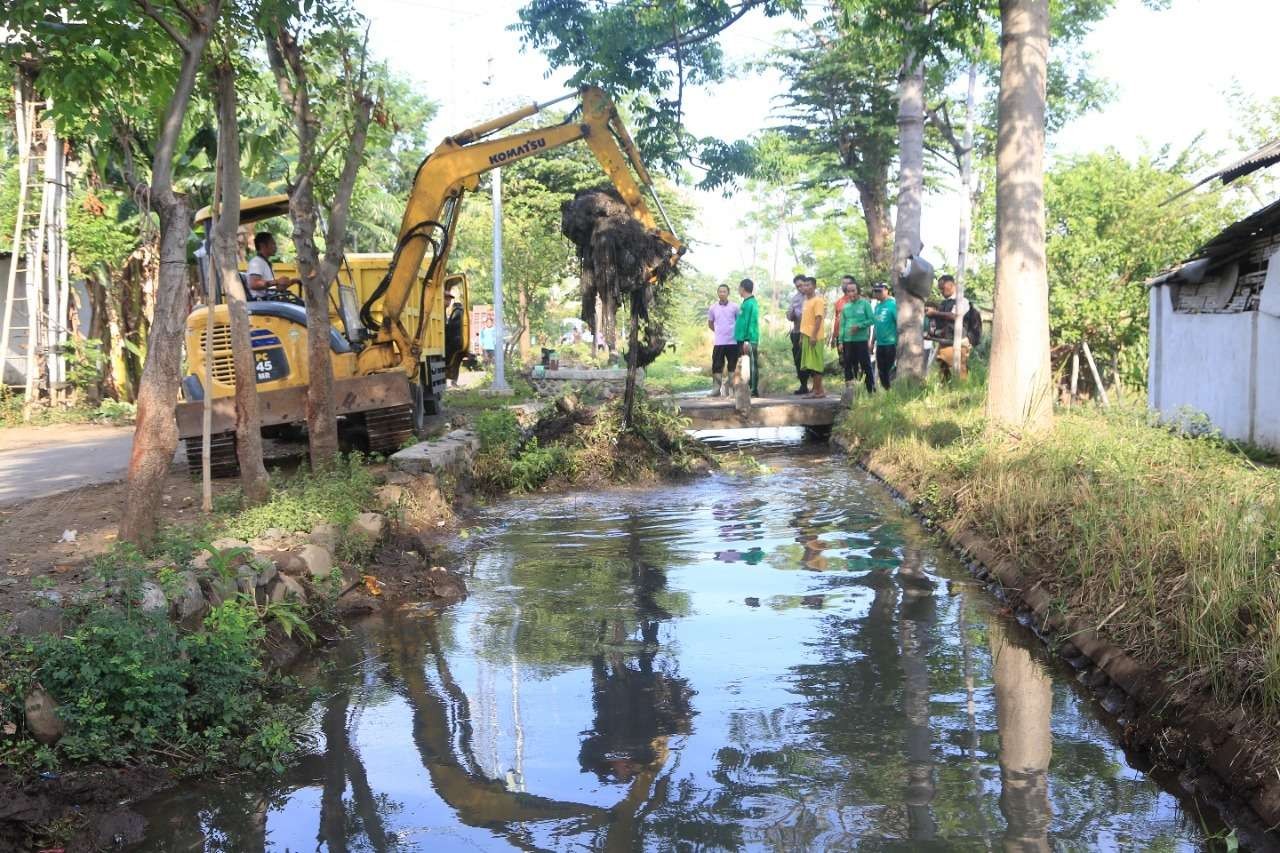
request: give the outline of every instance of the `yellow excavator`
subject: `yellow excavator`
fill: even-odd
[[[466,277],[445,273],[464,196],[476,189],[484,172],[579,141],[585,141],[618,193],[639,221],[670,246],[672,266],[685,251],[657,197],[651,178],[614,104],[602,90],[590,86],[548,102],[530,105],[446,138],[418,167],[393,254],[353,265],[349,259],[330,293],[330,350],[340,431],[355,446],[382,454],[395,451],[439,408],[444,386],[444,293],[447,288],[465,297]],[[200,465],[203,409],[207,397],[212,404],[212,451],[214,476],[235,476],[238,471],[234,441],[235,411],[228,309],[216,303],[193,310],[186,323],[187,374],[176,420],[193,471]],[[305,421],[308,379],[305,310],[297,297],[272,293],[273,298],[248,303],[263,430],[302,425]],[[498,132],[553,105],[577,97],[580,105],[561,124],[495,137]],[[243,201],[241,224],[287,213],[286,195]],[[205,389],[205,351],[212,316],[213,386]],[[385,273],[373,284],[356,270],[386,263]],[[647,190],[667,226],[659,229],[641,191]],[[207,210],[196,215],[208,222]]]

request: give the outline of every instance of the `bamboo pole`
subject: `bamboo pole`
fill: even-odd
[[[1077,399],[1078,391],[1079,369],[1079,349],[1072,350],[1071,361],[1070,392],[1069,401],[1069,405],[1073,405]]]
[[[215,176],[212,211],[213,215],[205,227],[206,236],[204,257],[198,262],[202,265],[206,305],[204,352],[204,390],[202,412],[202,511],[207,514],[212,512],[211,458],[211,436],[212,432],[214,332],[215,289],[212,260],[210,256],[211,244],[209,238],[210,224],[220,217],[222,156],[222,149],[219,145],[215,163]]]
[[[1082,347],[1085,358],[1093,379],[1098,390],[1101,402],[1105,408],[1109,408],[1110,404],[1108,396],[1099,374],[1098,370],[1087,341],[1082,341]]]
[[[962,143],[964,151],[960,159],[960,209],[959,242],[957,255],[955,315],[953,329],[952,373],[955,377],[960,378],[963,353],[963,315],[960,308],[965,293],[967,258],[970,240],[972,201],[972,160],[977,72],[976,63],[971,63],[969,69],[966,102],[966,121]]]
[[[70,259],[67,231],[68,219],[67,214],[69,185],[65,141],[58,139],[58,204],[57,217],[59,301],[57,319],[57,349],[56,353],[58,373],[57,380],[66,395],[67,368],[65,348],[70,338],[69,322],[68,318],[71,306]]]

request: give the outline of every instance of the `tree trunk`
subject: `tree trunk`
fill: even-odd
[[[119,533],[119,539],[141,545],[153,539],[164,481],[179,440],[174,414],[180,382],[180,368],[187,307],[186,243],[192,221],[192,213],[186,198],[168,190],[158,207],[161,235],[161,274],[150,340],[137,393],[136,426],[127,478],[126,503]]]
[[[141,546],[154,537],[163,484],[178,441],[174,414],[180,382],[180,370],[188,300],[186,241],[192,225],[191,209],[185,197],[174,192],[172,182],[174,156],[198,70],[214,24],[220,13],[221,0],[210,0],[183,46],[183,59],[174,93],[167,105],[153,159],[151,179],[147,192],[160,220],[160,272],[149,342],[139,388],[134,439],[127,478],[126,501],[118,538]],[[126,139],[124,153],[130,159],[133,153]],[[131,178],[136,189],[146,186]]]
[[[904,377],[923,378],[925,369],[923,341],[923,303],[898,284],[898,278],[907,260],[921,250],[921,217],[924,186],[924,62],[913,53],[908,56],[899,84],[898,94],[899,102],[898,122],[900,147],[900,164],[893,272],[894,290],[898,313],[898,371]]]
[[[314,176],[320,167],[316,145],[320,127],[310,105],[309,83],[302,45],[294,34],[282,28],[266,34],[267,55],[278,89],[292,113],[299,144],[296,183],[290,187],[290,210],[298,267],[303,283],[307,319],[309,380],[307,406],[310,458],[313,469],[330,465],[339,451],[333,388],[334,381],[329,344],[330,325],[328,311],[329,290],[342,260],[351,196],[362,159],[375,100],[367,91],[366,58],[360,57],[358,78],[344,80],[351,103],[352,114],[342,169],[328,213],[325,255],[321,258],[316,244],[317,208],[314,196]]]
[[[965,295],[967,257],[970,239],[972,200],[972,158],[977,72],[976,61],[969,66],[966,100],[966,122],[959,159],[960,201],[960,213],[956,273],[956,292],[957,306]],[[960,343],[963,333],[963,313],[956,311],[953,329],[953,340]],[[955,376],[961,376],[962,347],[956,345],[953,349],[952,369]]]
[[[1050,680],[1026,648],[1016,645],[1005,636],[1003,625],[996,620],[989,629],[999,742],[998,758],[1001,776],[1000,808],[1007,821],[1003,847],[1009,851],[1049,851],[1048,830],[1053,816],[1048,793],[1048,770],[1052,754],[1050,719],[1052,708],[1052,688]]]
[[[1043,172],[1046,71],[1049,47],[1048,0],[1001,0],[1002,39],[997,148],[995,305],[990,372],[986,411],[990,423],[1016,429],[1047,427],[1052,418]]]
[[[234,68],[229,64],[219,64],[214,71],[217,101],[221,204],[217,214],[213,245],[215,264],[228,307],[235,378],[236,444],[242,490],[247,501],[253,505],[265,501],[269,494],[269,483],[263,460],[263,450],[255,365],[250,338],[250,321],[244,289],[239,273],[240,249],[237,237],[240,214],[240,190],[241,178]]]
[[[859,194],[860,203],[868,238],[868,259],[872,275],[876,278],[887,277],[891,266],[893,233],[890,223],[890,217],[886,172],[883,182],[873,184],[859,181],[855,184]]]
[[[295,190],[290,203],[298,265],[303,281],[307,325],[308,387],[306,411],[310,460],[313,468],[318,469],[331,465],[339,451],[335,403],[333,397],[334,380],[329,340],[328,289],[336,271],[320,261],[315,241],[316,219],[314,198],[308,181],[305,191]]]
[[[530,356],[531,352],[531,338],[528,319],[529,296],[527,284],[522,282],[517,285],[518,309],[518,320],[520,327],[518,338],[519,351],[522,364],[526,367],[531,364]]]

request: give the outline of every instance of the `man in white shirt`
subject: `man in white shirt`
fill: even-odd
[[[249,300],[263,299],[268,288],[283,290],[295,283],[300,284],[300,278],[276,278],[269,258],[277,253],[277,246],[273,235],[268,232],[260,232],[255,235],[254,242],[256,255],[249,261],[247,272],[248,284],[247,295]]]

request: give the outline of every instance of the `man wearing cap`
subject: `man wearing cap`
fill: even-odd
[[[886,390],[890,388],[897,352],[897,312],[896,301],[890,296],[886,283],[876,283],[872,289],[872,296],[876,302],[873,309],[876,365],[881,388]]]

